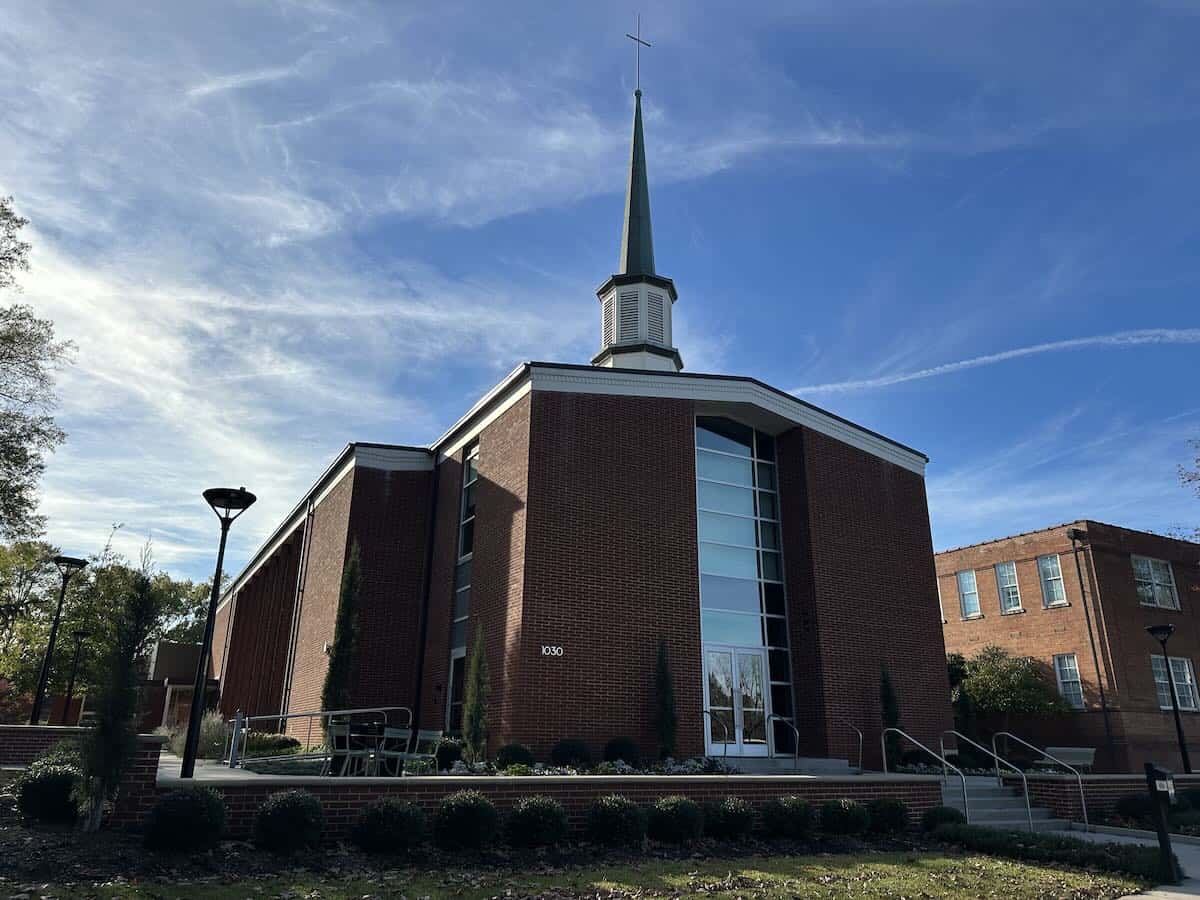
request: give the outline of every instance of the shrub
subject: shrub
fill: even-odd
[[[870,814],[866,807],[856,801],[848,799],[826,801],[821,808],[821,827],[824,832],[833,835],[859,835],[867,831],[871,824]]]
[[[79,766],[52,757],[36,761],[16,780],[15,789],[18,808],[23,815],[42,822],[71,822],[77,818],[79,811],[73,794],[82,777]]]
[[[498,829],[499,817],[495,807],[480,791],[464,790],[447,796],[441,803],[434,823],[434,837],[437,844],[444,849],[478,849],[493,841]]]
[[[557,742],[552,749],[550,754],[551,762],[557,766],[588,767],[591,763],[591,754],[587,745],[582,740],[567,738]]]
[[[932,832],[940,826],[948,824],[960,824],[966,822],[966,817],[961,811],[954,807],[946,806],[936,806],[925,811],[921,818],[921,829],[925,832]]]
[[[568,821],[566,812],[561,803],[551,797],[532,796],[518,799],[506,820],[506,836],[511,845],[521,847],[552,846],[561,843],[568,835]]]
[[[534,774],[534,769],[529,765],[518,763],[513,763],[504,768],[501,773],[508,776],[530,776]]]
[[[254,822],[254,843],[261,848],[280,853],[289,853],[317,844],[320,839],[323,823],[323,811],[319,800],[313,795],[301,790],[289,790],[272,794],[259,809]]]
[[[1024,861],[1055,863],[1129,874],[1159,883],[1169,879],[1169,874],[1162,871],[1159,847],[1155,846],[1109,843],[1093,843],[1069,837],[1022,831],[996,829],[959,823],[941,825],[933,832],[936,838],[977,852]]]
[[[218,711],[206,711],[202,717],[196,755],[196,759],[223,759],[228,740],[227,725]],[[186,721],[170,732],[168,746],[174,755],[180,757],[184,756],[187,731]]]
[[[296,738],[286,735],[267,732],[251,732],[246,739],[243,756],[247,758],[287,755],[298,753],[301,748],[301,744]]]
[[[599,844],[630,847],[641,845],[646,835],[647,825],[645,812],[634,802],[623,796],[614,794],[598,798],[590,806],[588,815],[587,832],[590,840]]]
[[[219,842],[226,828],[226,811],[221,795],[213,788],[187,787],[170,791],[158,799],[145,820],[143,832],[144,844],[148,849],[174,851],[213,847]]]
[[[1186,809],[1200,809],[1200,788],[1185,788],[1177,791],[1177,800],[1181,800],[1186,803]]]
[[[532,768],[535,762],[534,755],[528,747],[518,743],[511,743],[500,748],[495,758],[495,765],[497,769],[506,769],[511,766],[517,764]]]
[[[729,797],[719,802],[711,801],[704,804],[702,808],[704,833],[711,838],[722,840],[738,840],[749,834],[754,825],[754,810],[744,799]]]
[[[703,829],[703,812],[698,804],[684,796],[667,796],[659,799],[650,807],[647,824],[648,837],[658,841],[679,844],[692,842],[701,836]]]
[[[608,741],[604,747],[603,760],[609,762],[620,760],[632,766],[637,766],[640,759],[640,751],[638,745],[632,738],[625,736],[619,736]]]
[[[1116,813],[1123,818],[1135,821],[1139,821],[1150,818],[1154,812],[1154,801],[1148,792],[1137,792],[1124,795],[1118,798],[1114,807]]]
[[[801,839],[811,835],[816,823],[816,813],[808,801],[796,796],[784,796],[771,799],[764,803],[762,809],[764,832],[771,837],[794,839]]]
[[[440,771],[452,769],[454,763],[462,759],[462,744],[453,738],[442,738],[437,745],[435,753],[437,769]]]
[[[907,804],[897,798],[881,797],[873,800],[867,806],[869,814],[871,831],[884,834],[898,834],[907,830],[909,823],[909,810]]]
[[[420,807],[413,803],[392,798],[379,798],[365,806],[352,830],[351,837],[355,844],[368,853],[384,853],[410,849],[419,845],[425,837],[425,817]]]

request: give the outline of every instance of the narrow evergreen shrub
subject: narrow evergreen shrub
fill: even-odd
[[[872,800],[867,807],[870,818],[870,830],[877,833],[886,834],[898,834],[907,830],[909,823],[909,810],[907,804],[897,798],[882,797]]]
[[[646,835],[647,825],[645,812],[633,801],[623,796],[614,794],[598,798],[589,807],[587,830],[589,841],[610,846],[636,847],[641,845]]]
[[[701,836],[703,829],[703,812],[697,803],[683,796],[669,796],[658,799],[648,810],[647,833],[650,838],[660,842],[681,844],[692,842]]]
[[[272,794],[259,809],[254,822],[254,843],[260,848],[280,853],[289,853],[319,844],[323,823],[323,810],[317,797],[305,791],[293,789]]]
[[[495,806],[480,791],[464,790],[447,796],[441,803],[434,824],[434,839],[438,846],[444,849],[479,849],[495,840],[499,825],[499,817]]]
[[[620,760],[635,767],[640,763],[640,750],[637,744],[632,738],[625,736],[619,736],[611,739],[605,745],[603,755],[604,761],[613,762]]]
[[[591,765],[592,760],[591,753],[586,743],[581,740],[570,738],[566,738],[557,742],[552,749],[550,754],[551,762],[557,766],[571,766],[583,768]]]
[[[518,743],[511,743],[500,748],[496,755],[494,762],[497,769],[505,769],[513,765],[522,765],[532,768],[535,762],[534,755],[528,747]]]
[[[187,787],[170,791],[158,799],[145,820],[143,831],[144,846],[152,850],[178,851],[212,847],[218,844],[226,829],[226,811],[222,797],[214,788]]]
[[[810,836],[816,826],[816,812],[808,801],[796,796],[785,796],[770,799],[764,803],[761,810],[764,832],[770,837],[790,839],[801,839]]]
[[[462,759],[462,744],[454,738],[444,737],[439,742],[435,751],[437,770],[442,771],[451,769],[453,764]]]
[[[930,832],[945,824],[957,824],[967,822],[964,814],[956,808],[948,806],[936,806],[925,811],[921,818],[921,829],[925,832]]]
[[[706,802],[702,806],[704,832],[706,836],[720,840],[738,840],[746,836],[751,832],[754,822],[754,811],[748,802],[736,797],[728,797],[723,800]]]
[[[425,836],[425,817],[420,807],[413,803],[392,798],[378,798],[365,806],[352,830],[351,839],[359,847],[369,853],[388,853],[411,849],[421,844]]]
[[[81,779],[81,771],[78,765],[50,759],[39,764],[34,763],[16,780],[15,789],[18,808],[24,816],[42,822],[71,822],[77,818],[79,811],[73,793]]]
[[[830,835],[859,835],[867,831],[871,824],[870,815],[866,807],[856,801],[848,799],[826,801],[821,808],[821,830]]]
[[[507,818],[505,830],[508,843],[513,846],[522,847],[554,846],[564,841],[568,833],[568,820],[566,812],[561,803],[553,798],[542,796],[531,796],[519,799],[513,807]]]

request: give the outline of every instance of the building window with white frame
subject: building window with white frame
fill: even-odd
[[[1000,602],[1001,613],[1011,613],[1021,611],[1022,607],[1015,562],[1009,561],[996,564],[995,570]]]
[[[956,577],[959,595],[961,615],[965,619],[979,617],[981,613],[975,570],[966,570],[957,573]]]
[[[467,447],[464,453],[458,536],[458,555],[454,575],[450,648],[451,654],[447,704],[447,730],[456,734],[461,728],[467,634],[471,595],[473,548],[475,531],[476,493],[478,478],[478,443]]]
[[[1197,691],[1194,669],[1191,659],[1171,656],[1170,661],[1170,670],[1180,709],[1190,711],[1197,711],[1200,707],[1200,695]],[[1151,655],[1151,661],[1159,708],[1165,710],[1172,709],[1170,686],[1167,677],[1167,663],[1161,655]]]
[[[1079,673],[1076,653],[1054,655],[1054,667],[1059,692],[1068,705],[1077,710],[1085,707],[1081,681]]]
[[[1037,561],[1044,605],[1046,608],[1066,605],[1067,602],[1059,558],[1056,553],[1039,557]]]
[[[1180,608],[1171,565],[1168,561],[1144,557],[1135,555],[1131,557],[1136,587],[1140,603],[1144,605],[1176,610]]]

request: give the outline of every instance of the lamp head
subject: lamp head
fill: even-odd
[[[86,567],[87,561],[83,559],[60,555],[53,558],[53,562],[64,576],[68,576]]]
[[[242,487],[236,489],[228,488],[213,488],[203,491],[203,497],[217,515],[223,520],[231,521],[236,518],[256,501],[256,496]]]
[[[1168,623],[1148,626],[1144,629],[1153,637],[1161,643],[1165,645],[1166,641],[1172,636],[1175,630],[1175,625]]]

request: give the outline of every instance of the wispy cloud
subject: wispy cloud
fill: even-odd
[[[303,67],[310,55],[306,55],[294,63],[285,66],[267,67],[210,78],[187,89],[186,95],[195,99],[265,83],[280,81],[298,76],[303,71]]]
[[[890,374],[877,377],[811,385],[795,388],[791,393],[800,394],[837,393],[889,387],[899,384],[951,374],[1031,356],[1062,351],[1095,348],[1119,349],[1154,344],[1200,344],[1200,328],[1186,329],[1148,329],[1124,331],[1111,334],[1069,339],[1026,346],[996,353],[983,355],[914,371]]]

